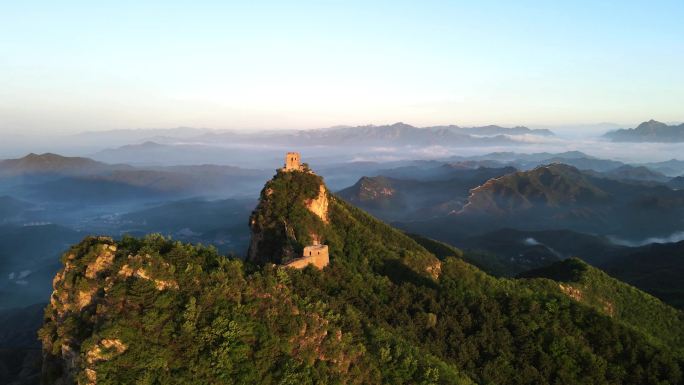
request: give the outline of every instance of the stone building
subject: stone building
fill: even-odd
[[[314,244],[309,246],[304,247],[303,253],[302,257],[289,262],[285,264],[286,267],[290,267],[298,269],[302,269],[310,264],[319,269],[322,269],[329,264],[329,253],[328,246],[314,242]]]
[[[284,166],[282,170],[285,171],[301,171],[303,168],[301,164],[301,158],[299,152],[288,152],[285,158],[285,162]]]

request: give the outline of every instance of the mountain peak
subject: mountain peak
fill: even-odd
[[[0,162],[0,172],[12,174],[68,173],[74,173],[87,172],[109,166],[103,163],[88,158],[78,157],[68,157],[52,153],[44,153],[42,154],[30,153],[23,157],[16,159],[8,159]]]
[[[607,138],[617,142],[684,142],[684,124],[676,125],[671,125],[651,119],[649,121],[643,122],[635,128],[621,129],[609,132],[604,135]]]
[[[293,161],[293,153],[287,153],[285,167],[278,170],[275,176],[267,182],[261,193],[259,204],[252,214],[249,222],[252,234],[248,255],[249,260],[257,262],[287,263],[302,257],[307,246],[324,244],[327,239],[329,193],[321,177],[309,170],[300,166],[298,153]]]
[[[267,263],[286,264],[301,260],[308,246],[325,245],[329,247],[329,258],[332,263],[359,263],[361,259],[367,261],[371,249],[376,250],[378,256],[392,260],[378,260],[374,264],[380,266],[403,266],[391,268],[398,271],[407,269],[425,277],[436,278],[439,273],[439,260],[407,236],[348,204],[329,192],[322,178],[309,170],[291,170],[279,169],[274,177],[266,183],[261,193],[259,203],[250,218],[251,239],[247,259],[260,264]],[[403,257],[388,257],[387,251],[380,251],[390,244],[398,248],[408,250]]]
[[[31,152],[24,157],[19,159],[32,160],[52,160],[63,159],[67,159],[69,158],[58,154],[47,152],[49,153],[38,154]]]
[[[575,167],[561,163],[553,163],[546,165],[539,166],[532,170],[508,174],[498,178],[492,179],[472,190],[469,198],[461,213],[487,212],[497,214],[525,211],[540,207],[555,208],[566,206],[570,207],[580,203],[590,204],[607,198],[608,194],[593,184]]]
[[[659,121],[653,120],[655,119],[650,119],[649,121],[645,122],[643,122],[636,127],[637,130],[647,128],[663,127],[667,127],[667,125],[666,124]]]

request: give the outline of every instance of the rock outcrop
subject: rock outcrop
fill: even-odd
[[[106,237],[91,237],[71,249],[63,258],[64,268],[57,273],[53,281],[53,291],[46,313],[46,321],[40,333],[44,351],[43,382],[53,384],[70,384],[74,383],[97,384],[96,364],[111,358],[126,351],[127,343],[117,336],[109,336],[92,342],[82,337],[84,331],[93,330],[110,315],[118,311],[109,307],[120,305],[110,302],[109,295],[119,280],[135,279],[147,281],[158,291],[179,289],[178,283],[173,277],[173,269],[168,263],[157,260],[149,255],[123,255],[117,253],[118,248],[113,239]],[[83,347],[92,343],[91,347],[84,354]],[[79,373],[84,373],[85,378],[78,378]]]
[[[306,201],[306,207],[313,213],[317,216],[325,223],[329,223],[328,214],[328,205],[329,207],[328,193],[326,188],[322,183],[319,187],[319,193],[317,197]]]

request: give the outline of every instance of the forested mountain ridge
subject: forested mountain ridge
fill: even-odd
[[[538,167],[533,170],[508,174],[499,178],[492,179],[472,190],[467,205],[463,208],[463,212],[483,211],[495,214],[506,214],[530,209],[538,205],[546,207],[558,207],[578,205],[590,205],[607,201],[609,194],[596,186],[574,167],[559,163]]]
[[[556,263],[550,266],[527,272],[520,276],[529,278],[540,277],[554,280],[559,289],[575,300],[589,305],[621,322],[645,333],[656,343],[669,346],[683,354],[684,334],[684,313],[669,306],[658,299],[620,281],[576,258],[571,258]]]
[[[12,176],[30,174],[45,174],[58,173],[68,175],[84,175],[107,171],[131,169],[131,166],[119,165],[110,165],[92,160],[92,159],[80,157],[67,157],[51,153],[38,154],[30,153],[24,157],[16,159],[12,159],[0,160],[0,176]]]
[[[256,192],[267,174],[264,170],[239,168],[234,166],[201,164],[197,165],[171,166],[137,166],[103,163],[89,158],[65,156],[49,153],[39,155],[31,153],[21,158],[0,160],[0,195],[11,195],[37,202],[64,203],[87,202],[91,204],[147,200],[151,201],[163,199],[221,195],[228,190],[233,193]]]
[[[674,125],[669,125],[652,119],[638,125],[636,128],[615,130],[607,133],[603,136],[615,142],[684,142],[684,124]]]
[[[397,226],[409,232],[432,237],[457,246],[466,238],[508,227],[528,231],[559,229],[624,239],[645,239],[653,237],[666,237],[682,228],[684,224],[684,191],[673,189],[665,185],[635,181],[627,181],[597,176],[568,165],[555,163],[490,179],[481,185],[472,189],[462,209],[447,216],[399,222]]]
[[[408,237],[329,193],[320,177],[306,172],[279,172],[262,190],[261,201],[249,221],[256,241],[251,253],[253,263],[218,255],[215,249],[182,244],[154,235],[141,239],[88,238],[63,255],[63,267],[54,280],[55,290],[46,311],[46,321],[40,333],[45,355],[44,382],[115,384],[141,383],[378,384],[587,384],[681,384],[684,361],[680,351],[648,330],[640,329],[571,298],[545,279],[498,279],[488,275],[444,249],[439,258]],[[298,270],[275,266],[290,254],[295,255],[314,238],[330,247],[330,264],[321,271],[311,267]],[[325,210],[311,203],[323,195],[328,203]]]
[[[460,209],[467,199],[471,189],[484,183],[489,179],[498,177],[517,171],[511,167],[492,168],[480,167],[476,169],[463,169],[453,165],[445,164],[439,168],[439,175],[425,180],[414,178],[399,178],[382,176],[368,177],[362,177],[356,184],[338,192],[337,195],[352,204],[365,210],[385,220],[404,220],[417,217],[426,218],[447,214],[452,211]],[[389,170],[400,174],[401,170]],[[429,172],[421,172],[424,177]]]

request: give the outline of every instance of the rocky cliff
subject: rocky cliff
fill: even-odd
[[[46,382],[57,384],[69,384],[75,382],[96,385],[98,376],[95,367],[98,362],[107,361],[127,350],[127,344],[117,336],[95,335],[84,338],[86,334],[94,329],[109,316],[120,311],[124,304],[111,301],[110,294],[117,289],[119,284],[130,279],[149,282],[157,291],[178,290],[178,284],[173,278],[173,269],[170,264],[147,254],[117,254],[118,247],[112,238],[105,237],[88,238],[65,254],[62,259],[64,268],[57,273],[53,281],[53,291],[45,317],[45,325],[41,331],[44,353],[43,377]]]

